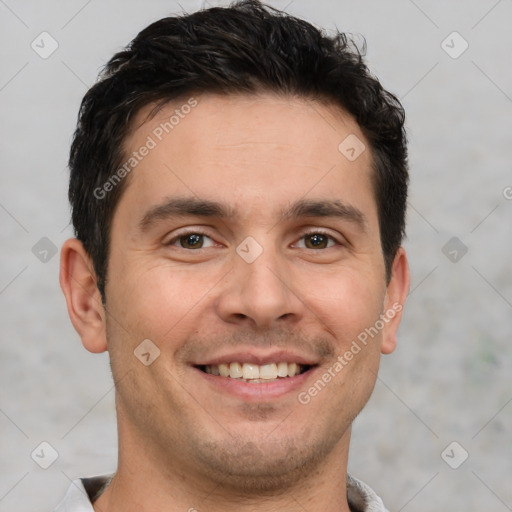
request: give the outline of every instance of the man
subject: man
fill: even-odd
[[[125,511],[383,511],[382,501],[367,485],[346,474],[351,424],[372,394],[382,353],[392,353],[410,278],[402,244],[408,178],[403,111],[398,101],[370,75],[358,51],[342,33],[330,38],[309,24],[250,0],[225,8],[213,8],[185,16],[162,19],[143,30],[125,50],[115,55],[83,101],[70,155],[70,193],[76,237],[62,247],[60,278],[72,322],[90,352],[109,351],[115,385],[120,457],[115,475],[75,481],[57,511]]]

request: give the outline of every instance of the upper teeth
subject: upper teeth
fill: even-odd
[[[288,363],[284,362],[259,365],[248,363],[242,364],[235,362],[229,364],[209,365],[205,366],[206,373],[224,377],[237,378],[247,380],[259,379],[268,380],[272,380],[281,377],[291,377],[297,375],[301,372],[301,366],[295,363]]]

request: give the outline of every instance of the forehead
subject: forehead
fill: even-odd
[[[185,195],[221,199],[248,213],[272,202],[280,212],[287,201],[314,195],[338,199],[340,194],[351,195],[354,201],[367,202],[374,197],[371,183],[372,161],[367,142],[355,120],[348,114],[336,106],[302,98],[267,95],[233,96],[202,95],[187,97],[168,103],[154,114],[154,104],[142,109],[134,119],[132,131],[125,141],[124,147],[126,160],[136,152],[140,159],[130,173],[127,186],[120,203],[129,202],[134,210],[141,209],[172,195]],[[366,209],[375,210],[375,204],[366,204]],[[145,146],[151,149],[142,151]]]

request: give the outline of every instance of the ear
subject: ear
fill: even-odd
[[[410,281],[410,275],[408,262],[405,249],[401,247],[395,256],[392,267],[391,279],[387,287],[384,305],[384,315],[385,326],[382,337],[381,350],[382,354],[388,354],[394,351],[397,342],[396,337],[399,325],[401,321],[403,308],[409,291]]]
[[[68,312],[71,322],[81,338],[84,347],[91,352],[100,353],[107,350],[105,312],[97,285],[97,278],[91,261],[81,242],[76,237],[66,241],[63,245],[61,252],[60,277],[60,284],[66,299]]]

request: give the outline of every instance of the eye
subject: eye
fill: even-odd
[[[199,249],[213,246],[213,240],[209,237],[201,233],[192,232],[186,233],[172,239],[167,245],[175,246],[179,244],[178,246],[185,249]]]
[[[333,246],[337,244],[337,241],[332,237],[324,233],[320,232],[313,232],[305,234],[301,237],[300,241],[304,241],[304,245],[299,245],[300,248],[315,249],[325,249]]]

